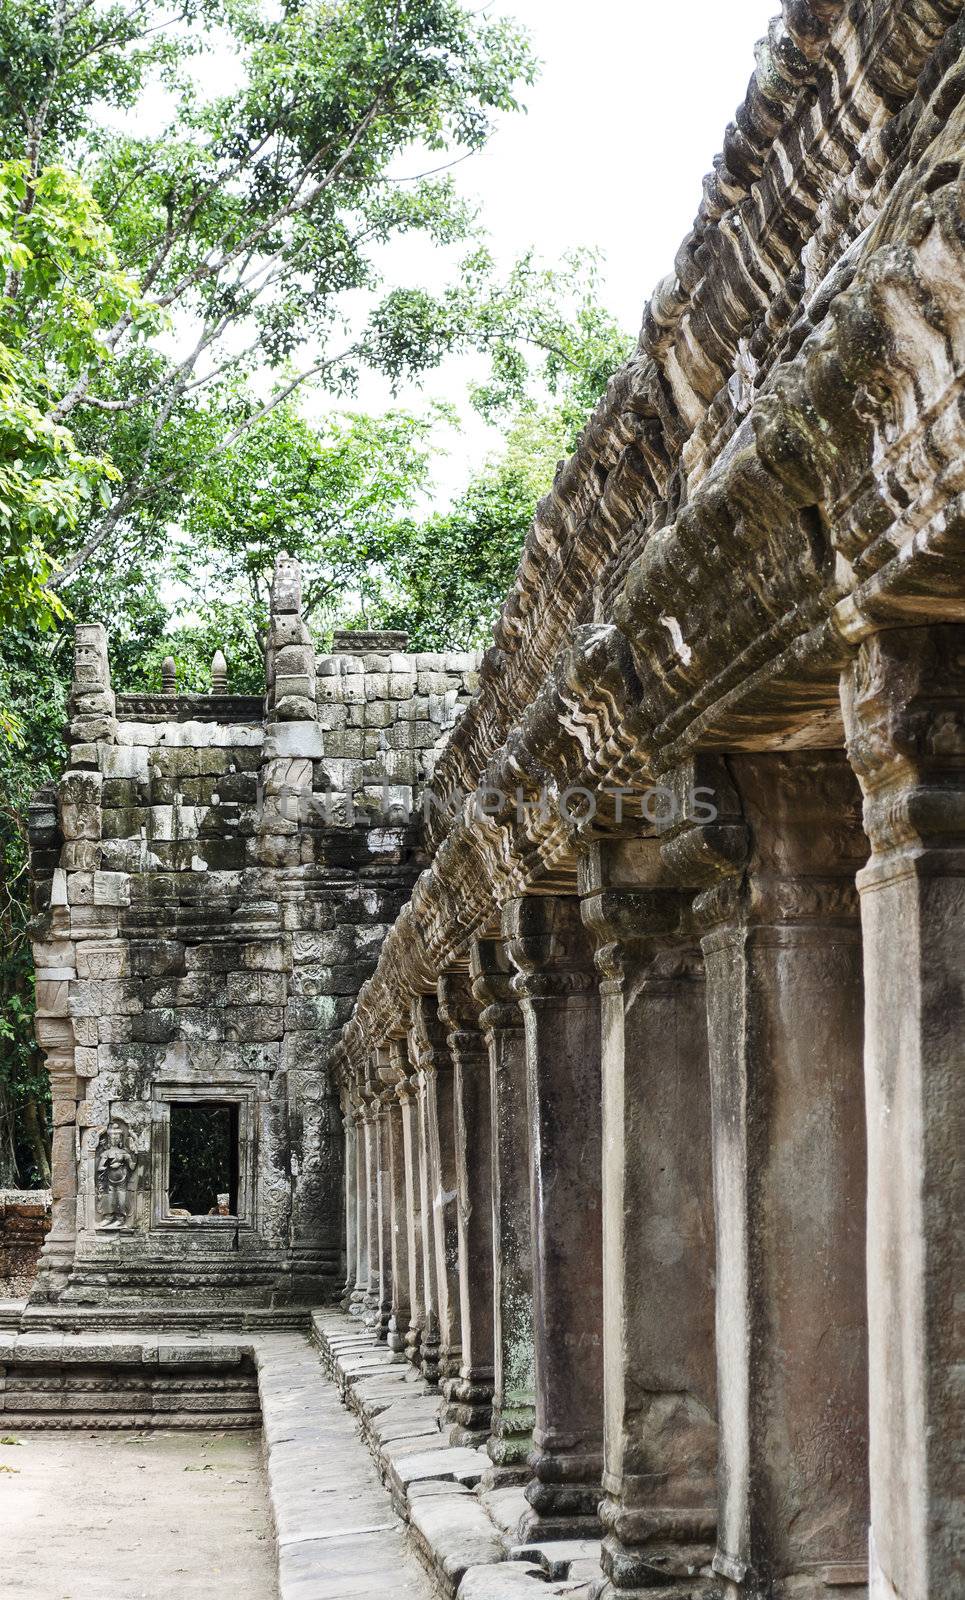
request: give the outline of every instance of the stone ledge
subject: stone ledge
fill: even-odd
[[[339,1311],[319,1311],[312,1314],[312,1337],[345,1406],[356,1415],[397,1514],[407,1523],[414,1541],[446,1600],[509,1600],[566,1595],[575,1600],[589,1600],[601,1579],[597,1546],[586,1540],[552,1546],[515,1546],[515,1529],[522,1507],[520,1490],[486,1490],[481,1481],[490,1463],[485,1451],[451,1446],[438,1426],[438,1397],[409,1363],[390,1351],[354,1319]]]

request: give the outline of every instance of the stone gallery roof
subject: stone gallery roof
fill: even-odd
[[[435,811],[428,842],[434,856],[388,939],[344,1036],[347,1059],[358,1065],[416,994],[463,957],[469,937],[493,925],[507,897],[572,876],[574,835],[554,799],[569,785],[636,788],[706,750],[842,743],[839,672],[874,625],[947,616],[942,574],[960,551],[961,525],[948,514],[948,483],[963,445],[961,417],[950,402],[960,387],[963,356],[952,335],[961,290],[963,243],[959,166],[963,132],[960,5],[938,0],[792,0],[758,46],[755,72],[708,177],[695,223],[646,308],[637,350],[611,383],[536,517],[480,673],[480,690],[450,738],[434,778],[439,796],[469,793],[480,783],[512,796],[550,793],[548,810],[480,817],[469,802],[451,823]]]

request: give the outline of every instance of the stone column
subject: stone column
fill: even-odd
[[[381,1085],[376,1104],[376,1117],[378,1252],[379,1292],[376,1317],[373,1322],[378,1340],[384,1343],[387,1339],[392,1307],[392,1168],[391,1145],[391,1107],[395,1106],[394,1085],[386,1085],[386,1078],[395,1076],[382,1063],[388,1052],[380,1050],[378,1077]]]
[[[354,1093],[359,1097],[355,1105],[356,1187],[356,1256],[354,1284],[350,1297],[349,1310],[352,1316],[363,1316],[368,1285],[368,1217],[369,1167],[367,1151],[366,1112],[365,1105],[357,1085]]]
[[[493,1250],[491,1125],[489,1067],[485,1041],[478,1028],[479,1016],[468,975],[442,977],[439,984],[440,1014],[448,1029],[447,1041],[454,1066],[457,1211],[461,1364],[457,1384],[451,1389],[449,1410],[453,1420],[452,1444],[481,1445],[489,1435],[494,1378],[493,1333]]]
[[[447,1426],[458,1420],[450,1410],[450,1389],[458,1380],[461,1361],[459,1303],[459,1248],[455,1145],[456,1141],[453,1065],[436,996],[424,996],[417,1002],[414,1011],[425,1090],[426,1128],[428,1139],[428,1164],[432,1227],[431,1234],[435,1272],[435,1303],[438,1337],[438,1376],[443,1396],[439,1425]]]
[[[400,1073],[395,1092],[400,1106],[404,1167],[406,1234],[406,1253],[408,1268],[409,1317],[406,1327],[398,1329],[407,1358],[418,1367],[421,1360],[421,1342],[425,1319],[424,1271],[422,1229],[419,1112],[420,1094],[417,1075],[412,1072],[404,1040],[394,1040],[393,1057]]]
[[[601,1516],[606,1532],[602,1565],[611,1581],[604,1593],[617,1597],[693,1594],[693,1574],[712,1562],[716,1524],[716,1392],[714,1321],[714,1236],[709,1079],[703,965],[691,911],[692,894],[669,884],[658,840],[650,838],[592,845],[579,864],[583,918],[596,937],[602,1011],[605,1454]]]
[[[433,1052],[430,1040],[430,1027],[434,1019],[434,1001],[425,996],[412,1001],[411,1021],[408,1042],[409,1058],[415,1064],[418,1090],[417,1110],[419,1193],[419,1208],[422,1221],[422,1274],[424,1317],[418,1349],[418,1364],[427,1383],[439,1383],[439,1335],[432,1177],[430,1169],[430,1142],[429,1083],[434,1071]]]
[[[110,677],[106,631],[102,624],[78,624],[75,629],[68,741],[70,762],[55,791],[44,790],[29,811],[29,834],[35,890],[41,894],[34,904],[35,1032],[50,1078],[52,1109],[51,1160],[52,1223],[41,1253],[37,1278],[30,1294],[33,1302],[70,1298],[69,1277],[75,1262],[78,1221],[83,1225],[83,1196],[79,1192],[79,1167],[91,1094],[90,1083],[99,1071],[97,1019],[82,1015],[73,998],[74,983],[82,973],[100,977],[97,962],[113,977],[112,960],[123,960],[120,947],[106,948],[118,939],[118,907],[128,902],[129,886],[125,875],[101,872],[102,801],[103,785],[101,758],[117,737],[116,705]],[[86,906],[78,887],[85,880],[93,882],[94,905]],[[91,946],[102,952],[91,961]],[[44,887],[50,881],[49,903]]]
[[[343,1092],[342,1108],[344,1139],[345,1238],[346,1275],[341,1302],[343,1309],[348,1309],[355,1286],[358,1248],[357,1229],[358,1216],[357,1203],[357,1191],[358,1183],[356,1167],[357,1114],[347,1095]]]
[[[962,981],[965,910],[965,626],[940,625],[886,632],[866,640],[843,686],[848,751],[864,792],[864,823],[873,853],[858,877],[864,944],[865,1004],[865,1074],[869,1143],[868,1285],[870,1350],[870,1593],[873,1600],[939,1600],[965,1589],[965,1486],[962,1475],[963,1402],[961,1313],[956,1322],[955,1281],[961,1284],[961,1221],[965,1206],[965,992]]]
[[[366,1165],[366,1244],[367,1262],[366,1291],[364,1299],[364,1318],[366,1325],[374,1327],[378,1320],[381,1290],[380,1275],[379,1157],[378,1108],[375,1095],[370,1084],[366,1092],[364,1117]]]
[[[399,1092],[406,1081],[399,1041],[393,1041],[391,1048],[391,1090],[387,1096],[387,1113],[389,1136],[390,1191],[391,1215],[390,1229],[391,1301],[386,1342],[394,1352],[403,1353],[410,1317],[410,1270],[408,1209],[411,1199],[411,1183],[407,1183],[406,1160],[403,1124],[403,1109]]]
[[[510,901],[504,913],[504,932],[518,975],[516,983],[525,1022],[530,1136],[536,1410],[530,1480],[525,1492],[532,1510],[520,1521],[520,1539],[594,1535],[598,1530],[603,1431],[600,1013],[591,941],[581,922],[578,897],[546,896]]]
[[[718,1542],[714,1565],[729,1594],[825,1600],[826,1584],[864,1580],[867,1512],[867,1394],[864,1241],[866,1167],[863,1094],[861,946],[853,872],[863,853],[857,787],[842,751],[802,751],[789,754],[740,754],[726,759],[712,784],[721,816],[713,825],[692,827],[666,846],[668,860],[709,884],[696,901],[706,968],[716,1223],[719,1456]]]
[[[494,1465],[488,1476],[495,1485],[527,1482],[535,1412],[535,1389],[530,1222],[531,1209],[525,1043],[522,1013],[512,987],[514,970],[502,941],[477,939],[470,950],[475,996],[484,1007],[480,1015],[489,1057],[492,1171],[494,1346],[494,1388],[490,1437],[486,1448]]]

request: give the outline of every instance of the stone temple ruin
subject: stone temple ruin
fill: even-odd
[[[34,1290],[5,1344],[4,1415],[29,1416],[44,1393],[89,1420],[101,1392],[70,1375],[112,1371],[127,1397],[122,1417],[158,1411],[197,1421],[207,1372],[221,1409],[264,1418],[284,1596],[410,1593],[406,1551],[419,1551],[439,1593],[484,1600],[558,1594],[675,1600],[950,1600],[964,1589],[960,1279],[965,858],[965,208],[965,30],[960,5],[936,0],[786,0],[673,267],[648,304],[636,353],[614,378],[539,512],[484,658],[409,655],[403,641],[352,635],[316,661],[299,615],[297,570],[283,559],[276,570],[266,697],[112,695],[103,632],[78,628],[69,771],[34,807],[38,1025],[55,1095],[54,1216]],[[299,1523],[307,1480],[335,1517],[320,1420],[334,1382],[360,1423],[392,1502],[339,1526],[351,1591],[334,1580],[319,1525]],[[294,1413],[317,1419],[290,1456]]]

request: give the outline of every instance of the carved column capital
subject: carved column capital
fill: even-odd
[[[450,1070],[451,1064],[447,1044],[445,1025],[439,1015],[438,1002],[436,995],[421,995],[412,1000],[409,1040],[411,1059],[416,1070],[423,1078],[441,1070]]]
[[[468,973],[444,974],[438,982],[439,1014],[447,1029],[447,1043],[453,1059],[466,1068],[489,1066],[484,1035],[480,1030],[480,1011],[473,989],[471,977]]]
[[[718,803],[718,817],[709,824],[684,820],[676,824],[662,846],[662,857],[677,882],[689,882],[695,890],[694,914],[702,933],[739,921],[749,925],[854,924],[859,910],[854,880],[864,855],[857,796],[850,770],[840,751],[803,750],[791,752],[739,753],[716,760],[716,784],[711,769],[703,774]]]
[[[874,635],[862,643],[856,660],[842,682],[842,697],[848,755],[864,795],[864,825],[875,857],[921,855],[924,846],[960,845],[965,831],[962,779],[965,765],[965,625],[949,625],[896,629]]]
[[[512,984],[513,993],[525,1001],[560,1000],[578,997],[595,990],[597,980],[592,958],[592,947],[581,919],[578,896],[529,896],[510,901],[504,909],[503,930],[510,959],[518,970]]]

